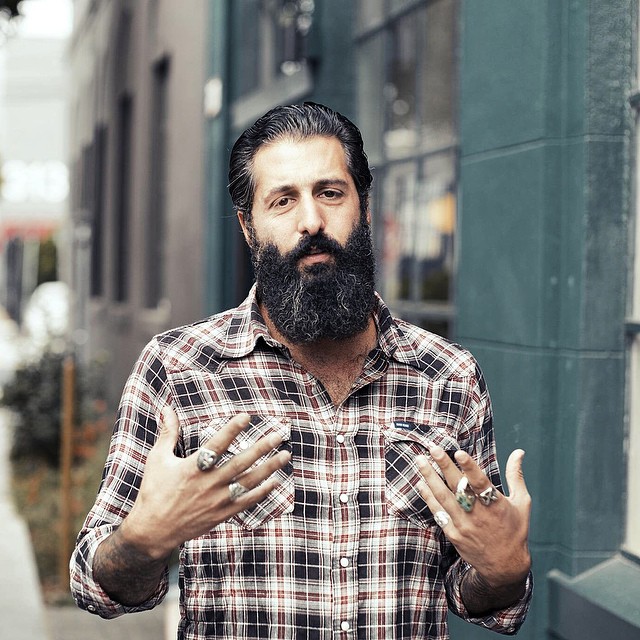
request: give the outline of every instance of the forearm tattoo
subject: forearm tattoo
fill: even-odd
[[[474,568],[465,575],[461,585],[461,596],[469,614],[474,617],[480,617],[495,611],[506,608],[514,604],[523,597],[526,589],[526,579],[519,583],[498,588],[491,587]]]
[[[118,529],[100,544],[96,551],[93,564],[93,573],[96,580],[112,599],[126,606],[136,606],[148,600],[156,590],[168,561],[168,558],[156,560],[148,557],[122,539]]]

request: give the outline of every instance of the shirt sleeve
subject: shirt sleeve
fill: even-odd
[[[153,340],[144,350],[135,365],[125,386],[121,400],[100,487],[95,501],[78,535],[75,548],[70,560],[70,582],[71,592],[77,604],[81,608],[105,618],[113,618],[126,613],[151,609],[162,601],[168,589],[168,571],[166,568],[155,592],[146,602],[134,607],[128,607],[111,599],[94,578],[92,567],[96,549],[119,525],[132,508],[138,493],[148,453],[158,436],[158,419],[162,408],[171,401],[165,368],[161,359],[157,343]]]
[[[533,576],[531,571],[527,577],[525,593],[522,598],[512,606],[504,609],[495,611],[485,617],[474,617],[470,615],[465,606],[461,596],[461,585],[466,573],[473,567],[459,558],[452,566],[447,574],[446,585],[449,607],[452,612],[466,621],[504,635],[515,635],[524,622],[530,606],[533,589]]]
[[[502,486],[496,454],[491,403],[489,393],[480,369],[476,364],[476,372],[471,383],[465,421],[459,434],[459,442],[462,448],[468,452],[497,488],[502,490]],[[452,612],[466,621],[504,635],[514,635],[524,622],[530,606],[533,590],[533,576],[531,571],[527,579],[525,592],[521,599],[513,605],[502,610],[495,611],[485,617],[473,617],[468,613],[461,596],[461,584],[467,572],[473,567],[458,557],[447,570],[445,584],[449,608]]]

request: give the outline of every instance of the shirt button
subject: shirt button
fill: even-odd
[[[347,567],[349,564],[349,560],[346,558],[344,557],[340,559],[340,565],[343,567]]]
[[[344,494],[340,494],[339,499],[341,503],[347,503],[349,498],[347,494],[343,493]]]
[[[340,434],[336,437],[337,442],[341,444],[345,442],[345,438],[344,435]]]
[[[340,626],[342,631],[347,631],[350,629],[350,625],[348,621],[342,621]]]

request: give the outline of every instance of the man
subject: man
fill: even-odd
[[[167,564],[173,549],[180,547],[181,618],[178,638],[365,638],[370,639],[447,638],[447,608],[472,622],[505,634],[515,633],[526,616],[532,589],[527,541],[530,501],[521,472],[522,451],[513,452],[507,465],[508,498],[500,490],[488,393],[476,362],[469,353],[439,337],[393,317],[375,292],[368,195],[372,180],[359,131],[348,119],[319,104],[274,108],[241,135],[230,159],[230,193],[253,258],[257,283],[241,307],[155,337],[138,360],[125,389],[100,492],[80,534],[71,564],[73,593],[80,606],[106,617],[152,608],[167,590]]]

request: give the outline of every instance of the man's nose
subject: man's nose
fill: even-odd
[[[298,233],[303,234],[315,235],[325,228],[325,219],[321,207],[312,196],[306,198],[302,198],[298,208]]]

